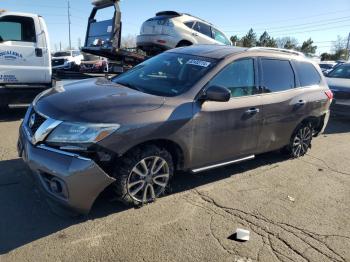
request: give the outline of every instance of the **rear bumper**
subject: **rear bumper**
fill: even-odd
[[[88,214],[97,196],[108,186],[116,180],[108,175],[92,160],[70,153],[41,145],[36,146],[31,143],[23,124],[20,129],[20,134],[18,142],[18,151],[19,155],[30,168],[37,179],[40,186],[49,198],[62,205],[79,213]]]
[[[176,46],[179,41],[172,36],[168,35],[138,35],[137,38],[136,43],[139,48],[146,51],[148,50],[152,50],[156,49],[165,50],[171,49],[176,47]]]
[[[323,134],[326,128],[329,121],[330,115],[330,110],[328,110],[325,115],[323,121],[323,125],[320,131],[320,132],[316,135]]]

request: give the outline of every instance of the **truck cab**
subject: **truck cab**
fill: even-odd
[[[36,14],[32,14],[15,12],[5,12],[0,12],[0,102],[0,106],[4,106],[15,103],[27,103],[31,102],[33,98],[45,88],[51,87],[52,81],[52,76],[50,46],[48,33],[45,21],[42,17]]]

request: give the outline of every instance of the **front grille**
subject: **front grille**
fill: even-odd
[[[46,120],[46,118],[35,112],[33,108],[31,112],[29,115],[29,116],[28,120],[27,125],[33,136],[38,129]]]
[[[59,66],[64,64],[65,60],[63,59],[53,59],[52,62],[52,66]]]

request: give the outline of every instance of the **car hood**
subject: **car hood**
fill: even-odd
[[[114,83],[104,78],[94,78],[76,82],[62,86],[57,86],[44,92],[35,99],[33,104],[36,111],[54,119],[58,120],[76,122],[103,123],[120,123],[121,120],[130,118],[133,115],[158,109],[164,104],[165,99],[162,97],[146,94]]]
[[[338,78],[327,78],[326,77],[329,88],[333,91],[335,99],[350,99],[350,79]]]

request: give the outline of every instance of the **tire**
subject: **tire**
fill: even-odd
[[[113,175],[116,180],[114,184],[116,192],[122,202],[128,205],[141,205],[153,202],[156,199],[162,195],[166,190],[168,188],[169,182],[173,175],[174,167],[171,154],[166,150],[153,145],[137,148],[126,154],[121,160],[120,165],[116,167]]]
[[[287,146],[286,151],[292,159],[293,158],[298,158],[304,156],[307,152],[310,147],[311,149],[311,143],[313,135],[313,127],[311,123],[310,122],[306,122],[299,125],[299,126],[294,132],[291,138],[290,142],[291,143]]]

